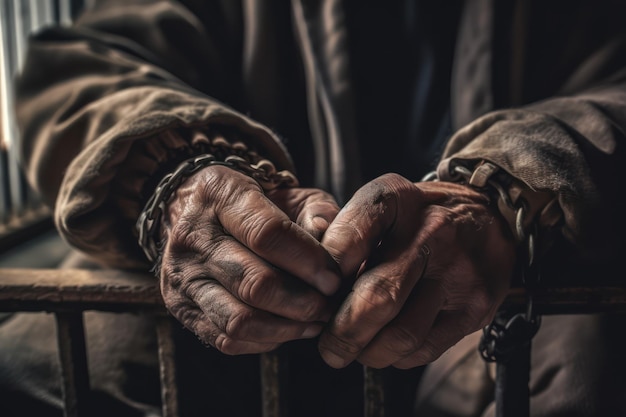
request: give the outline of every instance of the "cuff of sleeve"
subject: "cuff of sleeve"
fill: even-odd
[[[558,198],[555,194],[533,190],[521,180],[517,179],[490,161],[453,158],[448,158],[441,161],[437,168],[437,176],[441,181],[461,182],[485,191],[496,201],[499,211],[508,224],[513,235],[518,243],[524,243],[532,233],[538,234],[540,246],[536,252],[541,253],[549,248],[552,238],[550,232],[560,225],[563,220],[563,213],[558,203]]]
[[[136,224],[136,231],[138,235],[138,242],[149,261],[157,263],[160,256],[160,229],[161,217],[172,195],[185,180],[200,170],[213,165],[226,166],[249,176],[255,180],[263,190],[267,191],[285,187],[294,187],[299,184],[294,174],[287,170],[277,170],[271,161],[262,158],[255,152],[248,149],[246,145],[239,142],[230,143],[220,135],[208,139],[203,133],[195,132],[194,138],[201,137],[208,140],[209,144],[202,147],[208,151],[202,155],[187,159],[174,170],[163,177],[152,194],[138,218]]]
[[[120,168],[112,185],[112,197],[117,203],[123,217],[134,223],[162,178],[173,171],[184,161],[200,155],[211,154],[218,160],[224,161],[229,157],[238,157],[241,161],[251,165],[268,162],[255,148],[241,141],[239,135],[232,130],[220,128],[202,129],[178,128],[160,132],[148,140],[137,141],[129,153],[125,162]]]

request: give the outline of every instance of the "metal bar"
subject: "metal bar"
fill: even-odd
[[[172,335],[172,324],[170,316],[159,316],[157,319],[156,329],[157,333],[161,388],[162,412],[164,417],[179,417],[178,394],[176,379],[175,354],[175,347]]]
[[[13,33],[9,19],[11,13],[9,2],[0,2],[0,130],[0,185],[1,189],[0,214],[0,220],[4,225],[9,221],[11,213],[11,203],[8,150],[11,132],[9,92],[10,86],[10,78],[12,73],[11,66],[11,39]]]
[[[4,103],[3,125],[4,129],[3,135],[8,153],[8,170],[10,186],[11,209],[14,215],[19,216],[24,212],[27,190],[20,165],[17,141],[18,137],[14,119],[14,97],[13,76],[20,71],[25,55],[27,37],[30,31],[30,15],[28,11],[28,5],[20,0],[17,1],[7,2],[9,6],[6,23],[13,35],[9,44],[9,52],[7,65],[8,69],[2,86]]]
[[[29,33],[35,32],[41,28],[54,22],[54,13],[52,0],[23,0],[28,3],[29,21]],[[27,182],[22,172],[19,176],[23,191],[22,195],[25,214],[29,214],[33,211],[37,211],[42,205],[40,197]],[[13,139],[15,143],[20,139],[16,134]],[[25,39],[29,35],[25,33]]]
[[[47,269],[34,269],[8,268],[0,270],[0,309],[7,310],[9,304],[14,301],[30,306],[26,311],[44,310],[68,303],[82,304],[77,307],[86,308],[101,305],[107,309],[117,306],[125,307],[135,304],[140,307],[157,306],[163,311],[163,303],[156,279],[150,273],[135,273],[119,270]],[[538,315],[614,312],[626,312],[626,287],[573,287],[571,288],[538,288],[533,291],[534,308]],[[522,289],[512,289],[503,305],[522,307],[526,306],[526,292]]]
[[[105,311],[144,311],[161,312],[165,311],[157,280],[152,275],[116,270],[56,269],[13,269],[0,269],[0,311],[82,311],[90,309]]]
[[[284,417],[288,416],[288,408],[286,391],[287,385],[287,357],[281,354],[281,350],[278,349],[274,351],[261,354],[260,362],[261,370],[262,402],[262,417]]]
[[[613,286],[598,286],[596,287],[538,287],[533,289],[533,308],[537,315],[571,314],[614,313],[626,313],[626,288]],[[515,288],[510,290],[508,295],[502,307],[515,306],[520,308],[528,305],[528,292],[522,288]]]
[[[5,226],[10,220],[10,205],[9,186],[8,173],[7,154],[5,150],[0,146],[0,223]],[[1,120],[0,123],[4,124]]]
[[[64,417],[71,417],[88,416],[88,398],[90,389],[86,349],[84,326],[82,313],[56,313],[57,338],[62,375],[62,381],[64,408]]]
[[[386,411],[384,381],[382,370],[370,368],[364,365],[364,417],[385,417]]]
[[[42,27],[50,24],[54,22],[53,0],[29,0],[31,17],[31,32],[35,31]]]
[[[528,417],[530,412],[530,396],[529,387],[530,369],[531,341],[522,347],[506,362],[497,362],[496,367],[495,408],[495,417]]]
[[[70,0],[58,0],[58,15],[59,13],[58,23],[62,25],[70,25],[72,22],[72,9],[71,5]]]

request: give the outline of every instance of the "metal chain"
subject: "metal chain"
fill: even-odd
[[[161,216],[176,189],[181,185],[184,180],[201,169],[214,165],[222,165],[241,172],[255,179],[265,192],[280,187],[294,187],[299,184],[294,174],[286,170],[278,171],[270,160],[260,159],[254,164],[241,156],[242,152],[241,146],[237,146],[238,155],[230,155],[225,157],[223,161],[218,160],[213,154],[206,154],[186,160],[179,165],[176,170],[168,174],[161,180],[140,214],[136,224],[136,229],[138,233],[138,242],[150,262],[155,262],[158,258],[159,253],[158,236]],[[222,152],[231,150],[222,145]]]
[[[525,219],[527,212],[527,204],[523,198],[518,198],[515,205],[512,200],[504,185],[490,177],[484,190],[491,194],[495,194],[505,203],[507,207],[515,212],[515,227],[514,234],[517,241],[522,245],[523,255],[527,257],[527,261],[521,265],[521,272],[522,284],[528,289],[528,300],[525,312],[517,313],[512,315],[508,312],[504,311],[499,312],[491,323],[484,327],[478,349],[483,359],[489,362],[502,362],[507,360],[520,348],[532,339],[540,327],[541,319],[536,313],[533,307],[532,288],[539,283],[540,278],[536,262],[535,247],[537,228],[534,224],[529,232],[524,229]],[[451,169],[460,182],[469,184],[473,174],[472,170],[460,165],[454,165]],[[431,172],[422,178],[422,181],[439,181],[437,172]]]

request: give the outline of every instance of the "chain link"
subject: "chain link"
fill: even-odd
[[[217,159],[215,155],[209,153],[185,160],[172,172],[166,175],[159,183],[140,214],[136,224],[136,229],[138,233],[138,242],[150,262],[154,262],[158,259],[159,251],[159,229],[161,216],[174,193],[184,180],[203,168],[214,165],[222,165],[241,172],[251,177],[257,181],[265,192],[280,187],[294,187],[298,185],[298,181],[294,174],[286,170],[278,171],[270,160],[257,158],[255,153],[247,153],[247,148],[241,143],[231,144],[221,138],[212,142],[215,153],[234,153],[225,157],[223,161]],[[257,162],[251,162],[255,158]]]

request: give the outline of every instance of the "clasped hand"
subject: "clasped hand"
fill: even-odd
[[[162,234],[164,243],[160,272],[161,291],[168,310],[203,342],[227,354],[259,353],[269,351],[290,340],[319,336],[319,352],[329,365],[340,369],[356,359],[367,366],[410,368],[431,362],[463,337],[489,323],[507,293],[515,259],[514,243],[507,234],[506,225],[484,195],[463,185],[439,182],[413,183],[396,174],[386,174],[364,185],[341,210],[329,193],[309,188],[278,189],[265,193],[253,179],[224,166],[210,166],[193,175],[183,183],[166,209]]]

